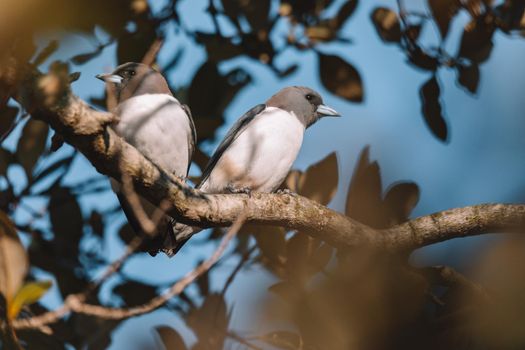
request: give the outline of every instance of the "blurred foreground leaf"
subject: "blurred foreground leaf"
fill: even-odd
[[[39,300],[49,289],[52,285],[52,281],[40,281],[38,282],[30,282],[25,284],[16,294],[13,299],[8,305],[8,317],[12,319],[16,318],[23,306],[31,304]]]
[[[8,306],[21,286],[29,267],[29,262],[24,248],[21,243],[14,226],[10,219],[4,212],[0,211],[0,291],[6,299]]]

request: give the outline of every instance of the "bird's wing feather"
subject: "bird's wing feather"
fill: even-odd
[[[188,166],[186,174],[187,173],[188,173],[191,166],[192,160],[193,155],[195,150],[195,146],[197,141],[197,135],[195,125],[192,116],[190,108],[185,104],[181,104],[181,105],[187,116],[188,117],[191,130],[191,132],[188,136]]]
[[[259,104],[248,111],[233,125],[210,159],[207,165],[202,174],[201,183],[196,187],[198,188],[206,181],[210,174],[213,169],[225,151],[233,142],[245,129],[250,122],[267,107],[265,104]]]

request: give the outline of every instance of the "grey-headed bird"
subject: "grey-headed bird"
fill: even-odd
[[[259,104],[248,111],[234,124],[216,150],[202,174],[201,183],[196,187],[207,193],[273,192],[278,189],[290,170],[299,152],[302,143],[305,130],[323,117],[340,116],[338,112],[324,104],[322,98],[318,92],[306,87],[295,86],[282,89],[263,104]],[[170,244],[164,247],[163,251],[169,255],[174,255],[190,237],[202,229],[177,223],[174,227],[175,235]]]
[[[140,63],[129,62],[118,66],[112,73],[96,75],[107,84],[112,84],[111,91],[115,92],[117,105],[112,112],[120,119],[112,126],[116,133],[133,146],[147,158],[165,171],[178,177],[185,178],[188,172],[195,146],[196,138],[196,132],[189,108],[178,101],[170,91],[167,81],[159,72],[148,66]],[[153,256],[164,244],[164,239],[173,235],[172,231],[171,218],[165,216],[157,228],[156,238],[145,242],[143,249],[148,250]],[[120,184],[112,179],[111,184],[118,197],[124,212],[130,224],[135,231],[142,234],[139,223],[128,201],[121,192]],[[140,200],[147,213],[152,213],[155,207],[145,200]]]

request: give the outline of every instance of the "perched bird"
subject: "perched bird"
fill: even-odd
[[[165,79],[159,72],[144,64],[130,62],[118,66],[112,73],[95,76],[110,85],[110,91],[114,91],[117,104],[112,112],[118,116],[118,121],[112,126],[116,133],[133,146],[147,158],[165,171],[178,177],[185,178],[188,172],[195,146],[196,138],[196,131],[189,108],[181,103],[173,96]],[[164,244],[163,240],[167,237],[172,237],[166,233],[172,230],[171,219],[166,216],[158,226],[155,238],[146,242],[143,248],[154,255]],[[112,179],[112,188],[116,192],[124,212],[132,228],[139,233],[143,233],[131,207],[129,202],[121,192],[121,187],[119,183]],[[151,213],[155,210],[154,206],[145,200],[140,200],[147,213]]]
[[[249,110],[234,124],[216,150],[203,172],[201,181],[197,188],[206,193],[272,192],[278,189],[290,170],[297,156],[301,146],[305,130],[321,118],[328,116],[341,116],[335,110],[323,104],[322,97],[315,91],[306,87],[293,86],[282,89],[263,104],[258,105]],[[174,230],[175,236],[173,240],[174,245],[165,247],[164,250],[168,255],[173,254],[195,233],[202,229],[176,224]]]

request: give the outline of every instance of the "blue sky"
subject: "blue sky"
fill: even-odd
[[[301,68],[285,79],[279,79],[269,68],[249,58],[239,58],[222,63],[220,69],[224,71],[240,66],[250,71],[254,78],[252,84],[241,91],[225,112],[227,123],[216,132],[218,141],[236,119],[255,104],[262,102],[282,87],[290,85],[307,85],[319,91],[327,104],[340,111],[344,118],[323,120],[308,130],[295,167],[302,170],[336,150],[339,163],[340,181],[337,194],[330,207],[343,211],[348,186],[358,155],[366,145],[370,145],[371,157],[380,163],[384,187],[401,180],[415,181],[420,187],[422,196],[412,215],[417,216],[449,208],[488,202],[522,202],[525,194],[524,178],[525,124],[525,69],[523,65],[525,54],[525,40],[496,33],[491,58],[481,66],[481,82],[477,96],[470,95],[456,85],[456,71],[440,70],[439,75],[446,118],[450,134],[450,142],[443,143],[433,137],[423,121],[419,97],[419,87],[431,76],[408,65],[403,54],[396,46],[384,44],[378,37],[370,20],[371,9],[381,5],[395,8],[395,0],[389,1],[360,1],[357,11],[343,27],[344,36],[352,39],[352,44],[327,44],[318,46],[318,51],[338,55],[354,65],[360,72],[364,82],[365,100],[360,104],[350,103],[331,94],[320,83],[316,53],[287,49],[276,62],[281,68],[297,62]],[[205,258],[214,249],[213,245],[189,244],[173,259],[143,255],[130,259],[125,268],[126,273],[149,282],[161,283],[175,280],[189,270],[197,260]],[[234,304],[232,325],[234,329],[249,330],[259,321],[253,319],[258,299],[275,278],[257,268],[241,272],[227,297]],[[182,332],[189,343],[193,339],[175,314],[165,311],[159,311],[124,322],[114,334],[112,349],[132,349],[155,341],[151,329],[156,325],[169,324]],[[170,34],[159,56],[160,67],[181,47],[185,50],[180,64],[167,76],[175,87],[188,85],[197,69],[206,58],[204,50],[182,35]],[[427,248],[412,257],[417,265],[452,263],[461,266],[461,259],[472,256],[492,238],[455,240]],[[100,57],[73,69],[83,72],[81,78],[73,86],[75,93],[84,98],[103,95],[103,86],[93,75],[113,69],[119,62],[115,62],[115,45],[105,49]],[[203,10],[208,2],[201,0],[181,0],[179,8],[184,15],[182,19],[188,28],[209,31],[212,23]],[[64,46],[51,59],[64,59],[93,49],[93,40],[80,35],[71,35]],[[120,226],[124,219],[123,215],[108,229],[105,250],[109,259],[116,259],[122,252],[123,246],[112,230]],[[72,184],[92,175],[96,172],[87,161],[79,158],[67,180]],[[116,197],[109,193],[103,197],[86,197],[82,208],[89,213],[91,208],[108,208],[117,204]],[[467,15],[462,14],[454,20],[446,48],[454,54]],[[212,282],[217,289],[236,262],[232,259],[218,270]],[[436,39],[436,32],[430,25],[423,34],[426,43]],[[49,293],[44,300],[50,306],[59,302],[56,293]],[[288,23],[281,21],[276,36],[285,37]],[[208,153],[213,151],[217,142],[206,144],[204,148]],[[18,137],[15,132],[6,143],[12,147]],[[66,145],[55,157],[60,157],[71,151]],[[225,20],[220,22],[226,32],[232,27]],[[97,34],[102,40],[105,34],[97,29]],[[158,7],[161,2],[152,2],[153,8]],[[48,34],[43,41],[58,34]]]

